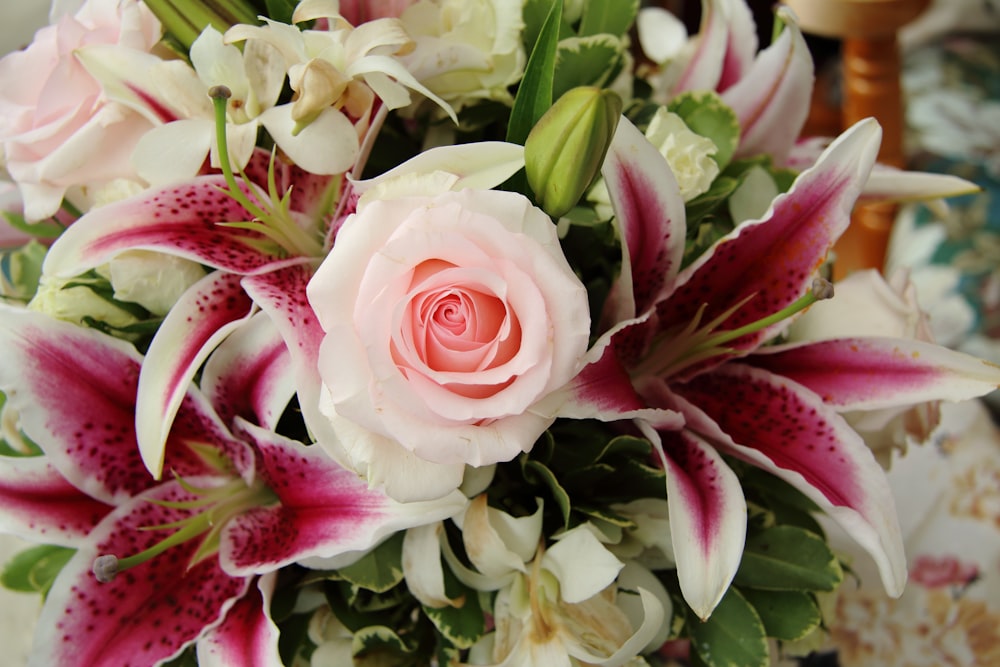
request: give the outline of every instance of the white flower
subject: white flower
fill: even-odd
[[[657,111],[644,134],[667,160],[676,179],[683,199],[686,203],[708,190],[719,171],[719,166],[712,157],[717,151],[716,145],[709,139],[691,131],[679,116],[661,107]]]
[[[150,251],[134,250],[119,254],[109,264],[110,278],[115,298],[122,301],[137,303],[156,315],[165,315],[187,289],[204,276],[205,272],[198,263],[178,257]]]
[[[483,100],[494,100],[509,104],[513,102],[508,87],[520,80],[527,60],[520,37],[523,29],[522,0],[420,0],[405,11],[400,18],[415,41],[415,50],[401,59],[414,76],[436,94],[448,102],[457,110]]]

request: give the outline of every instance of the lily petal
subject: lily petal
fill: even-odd
[[[678,184],[666,160],[642,133],[626,118],[621,117],[602,169],[615,214],[615,218],[622,243],[622,269],[609,294],[602,317],[602,330],[646,311],[654,302],[663,288],[678,272],[683,254],[686,215]]]
[[[203,176],[167,187],[145,191],[138,196],[94,209],[68,228],[51,247],[43,267],[45,273],[62,277],[71,277],[104,263],[123,250],[144,249],[165,252],[235,273],[251,273],[281,260],[279,255],[261,250],[259,244],[265,239],[255,232],[224,226],[218,223],[250,220],[253,216],[222,190],[227,186],[222,176]]]
[[[883,470],[859,435],[815,393],[794,382],[763,370],[736,363],[730,363],[672,389],[682,398],[675,407],[684,412],[688,427],[697,432],[723,451],[764,469],[787,481],[815,502],[874,558],[886,590],[892,596],[901,595],[906,579],[906,561],[892,493]]]
[[[304,445],[237,419],[238,431],[257,446],[261,461],[258,473],[261,480],[279,496],[280,505],[251,510],[231,520],[224,529],[221,537],[220,560],[224,569],[231,574],[247,574],[271,571],[300,560],[329,558],[352,552],[365,552],[396,531],[449,518],[464,508],[467,500],[458,490],[436,501],[397,503],[380,491],[371,488],[355,473],[339,465],[319,447]]]
[[[190,287],[170,311],[151,343],[139,377],[135,419],[139,450],[145,464],[157,480],[162,474],[166,444],[173,420],[196,372],[212,349],[252,314],[252,303],[241,288],[238,276],[221,272],[215,272],[206,276]]]
[[[23,538],[61,546],[76,547],[84,541],[89,533],[113,507],[91,498],[74,487],[43,457],[28,457],[24,458],[2,457],[0,461],[0,530]]]
[[[277,577],[276,573],[271,573],[258,578],[256,586],[251,586],[248,594],[235,603],[227,614],[223,623],[209,631],[197,644],[197,658],[199,667],[283,667],[278,648],[279,631],[270,616],[271,601]]]
[[[0,346],[10,354],[0,366],[0,390],[6,391],[10,406],[18,412],[24,433],[43,447],[48,461],[72,485],[94,499],[114,506],[150,487],[154,481],[139,459],[134,422],[136,396],[141,357],[129,344],[96,331],[55,320],[43,314],[0,304]],[[188,440],[206,442],[208,431],[193,395],[182,409],[182,417],[168,461],[170,468],[183,475],[205,475],[210,469],[182,443]],[[232,460],[246,466],[247,454],[240,451],[222,428],[212,439]],[[192,423],[197,423],[196,436],[192,431]]]
[[[723,328],[733,329],[755,322],[791,304],[805,293],[834,242],[850,224],[850,212],[875,159],[881,134],[880,126],[869,118],[853,126],[831,145],[812,168],[799,175],[789,192],[777,198],[762,220],[744,222],[680,273],[657,308],[661,330],[681,329],[700,315],[706,323],[745,303],[725,320]],[[774,335],[784,324],[779,322],[733,341],[728,345],[737,350],[751,350]]]
[[[196,541],[173,547],[170,552],[119,574],[111,583],[98,583],[91,571],[95,559],[102,554],[132,554],[143,550],[164,539],[163,531],[141,529],[185,518],[187,511],[168,508],[153,501],[193,499],[177,482],[165,483],[121,505],[94,529],[89,544],[80,548],[56,579],[39,618],[29,666],[35,667],[120,667],[124,665],[153,665],[177,656],[207,629],[221,622],[230,607],[244,594],[251,580],[231,577],[219,569],[218,560],[209,557],[193,565],[189,562],[199,546]],[[211,478],[188,480],[201,485],[211,484]]]
[[[752,365],[789,378],[807,387],[839,411],[877,409],[902,406],[936,400],[963,401],[981,396],[1000,386],[1000,367],[979,358],[930,343],[909,339],[869,337],[865,338],[848,338],[762,348],[747,360]]]
[[[814,67],[810,51],[792,13],[787,8],[779,7],[776,14],[786,27],[776,40],[758,55],[752,66],[740,80],[722,93],[722,98],[736,113],[741,129],[741,138],[736,153],[737,158],[762,154],[771,155],[779,164],[792,149],[808,116],[814,76]]]
[[[681,590],[686,602],[701,619],[708,618],[727,590],[739,566],[746,534],[746,504],[739,480],[714,449],[691,431],[659,431],[639,421],[640,427],[657,448],[666,471],[668,508],[671,537]]]
[[[200,387],[224,423],[231,423],[236,416],[273,430],[295,392],[295,379],[290,356],[283,340],[266,314],[258,312],[236,329],[218,346],[205,363],[200,383]]]
[[[701,7],[702,14],[701,25],[695,38],[697,46],[673,90],[678,93],[688,90],[724,90],[747,66],[757,51],[757,38],[752,14],[743,3],[730,0],[702,0]]]

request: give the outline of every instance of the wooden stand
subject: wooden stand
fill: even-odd
[[[883,139],[879,155],[880,163],[899,167],[904,166],[903,136],[904,128],[904,106],[900,80],[901,66],[897,32],[926,9],[931,0],[783,0],[795,13],[804,32],[840,40],[843,65],[843,104],[841,110],[841,130],[866,117],[875,117],[883,127]],[[882,267],[896,209],[893,205],[878,204],[857,207],[852,224],[836,246],[835,279],[859,269]]]

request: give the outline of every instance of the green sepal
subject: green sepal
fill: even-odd
[[[691,613],[688,618],[692,653],[705,667],[768,667],[770,663],[766,631],[762,620],[753,607],[736,589],[731,587],[707,620],[702,622]],[[692,664],[700,664],[693,659]]]
[[[378,593],[384,593],[402,582],[404,575],[402,567],[402,550],[404,531],[399,531],[393,535],[369,553],[353,564],[338,570],[338,574],[345,580],[356,586]]]
[[[813,594],[797,591],[770,591],[751,589],[740,589],[740,593],[753,606],[763,623],[768,636],[783,641],[796,641],[808,635],[820,625],[823,616]]]
[[[76,552],[74,549],[52,545],[41,545],[26,549],[18,553],[6,563],[0,575],[0,582],[4,587],[14,591],[46,595],[56,577]]]
[[[748,536],[742,560],[733,582],[740,586],[759,589],[801,591],[831,591],[836,589],[843,580],[843,572],[840,563],[824,539],[816,534],[795,526],[777,525]]]
[[[670,102],[668,109],[682,118],[690,130],[713,141],[719,149],[713,157],[722,169],[729,164],[738,146],[740,137],[740,125],[735,112],[722,99],[715,91],[689,91],[680,94]]]

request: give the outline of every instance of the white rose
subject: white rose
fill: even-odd
[[[401,59],[413,75],[430,90],[448,102],[457,110],[481,100],[495,100],[509,104],[513,101],[507,88],[521,79],[526,61],[521,39],[523,27],[521,0],[420,0],[406,10],[400,18],[415,41],[415,49]]]
[[[109,264],[110,279],[116,299],[136,303],[157,315],[165,315],[187,289],[206,274],[197,262],[153,251],[135,250],[119,254]]]
[[[717,151],[717,147],[713,141],[690,130],[681,117],[661,107],[654,116],[644,134],[667,160],[676,179],[683,199],[687,202],[707,191],[719,172],[719,166],[712,157]]]

